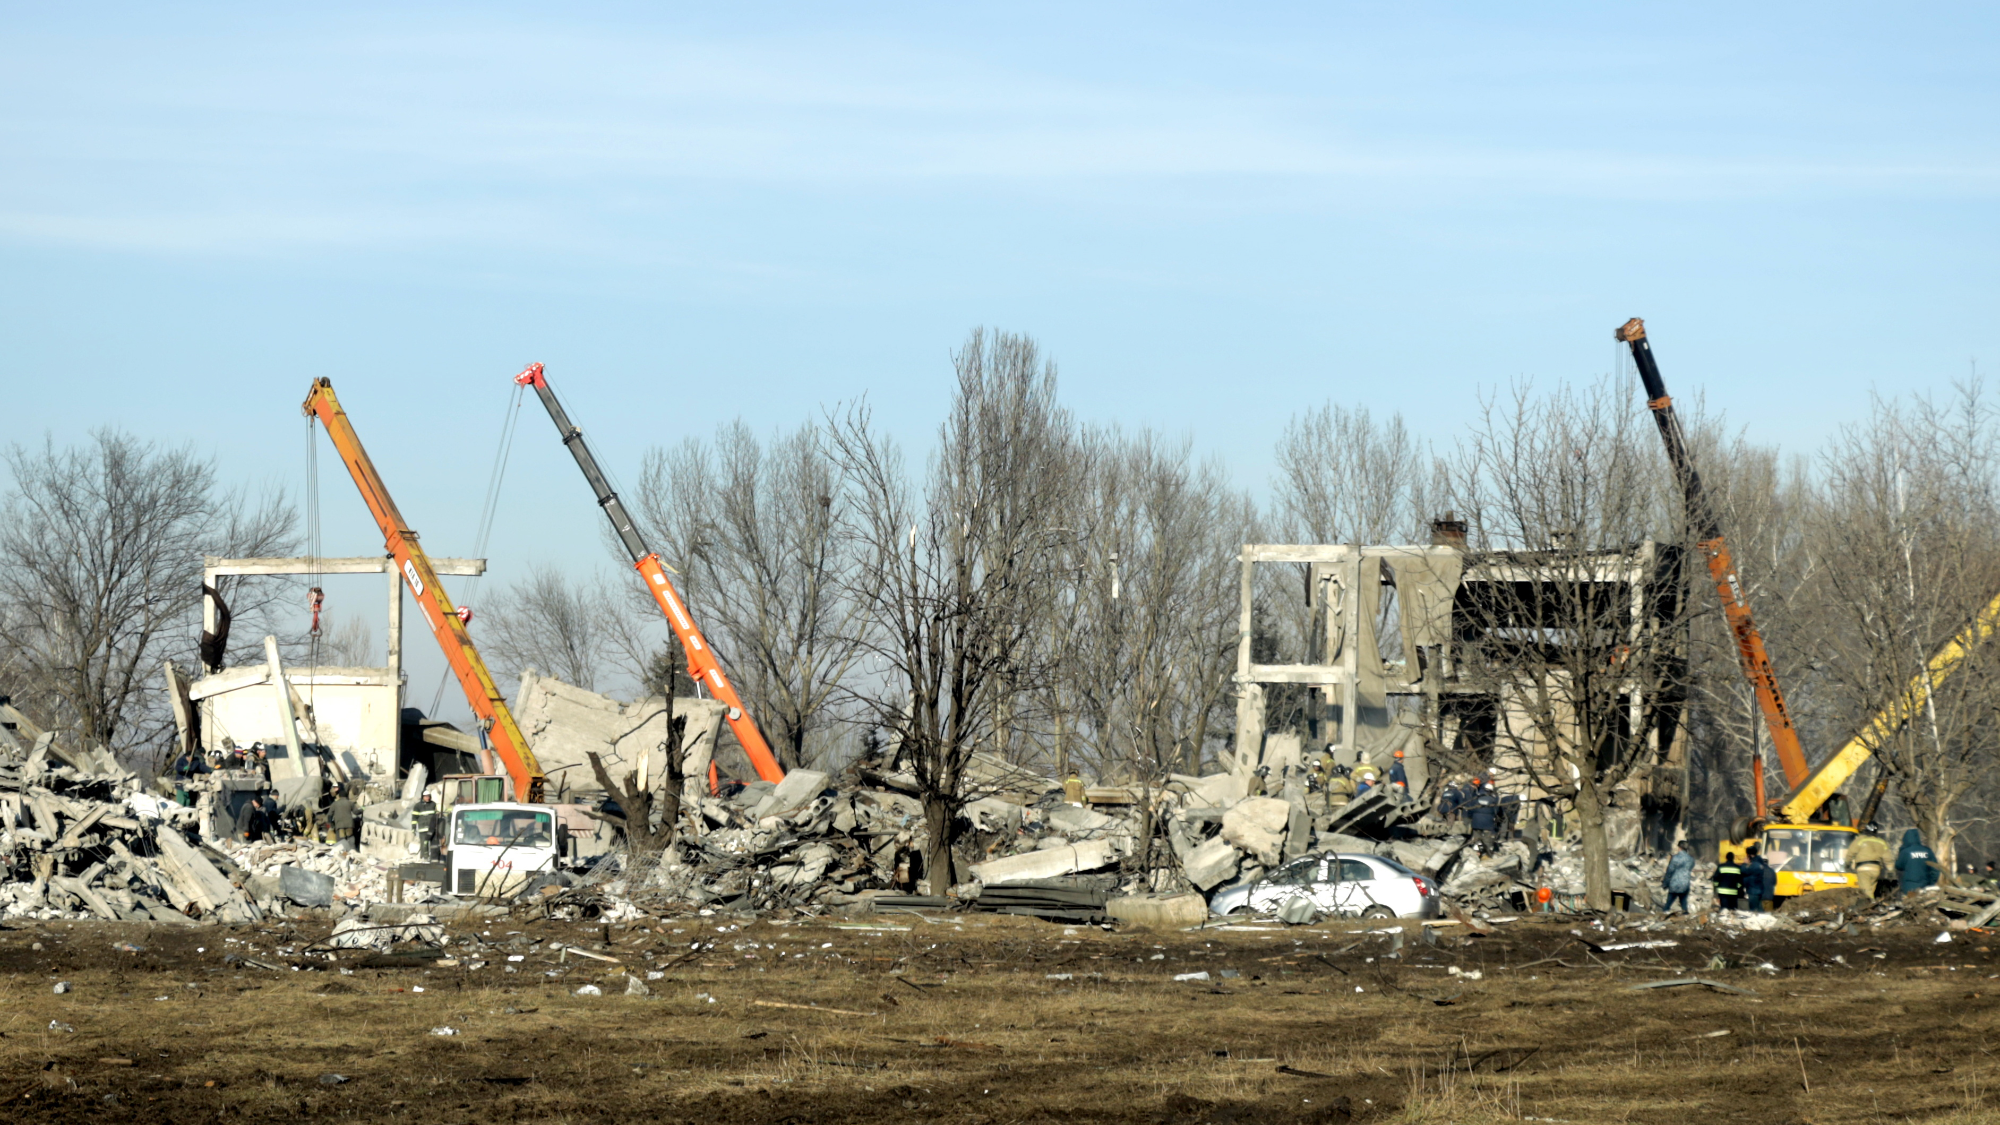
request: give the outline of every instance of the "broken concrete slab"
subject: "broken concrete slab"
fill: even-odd
[[[1209,840],[1192,850],[1183,863],[1183,872],[1193,885],[1206,893],[1236,874],[1240,863],[1240,855],[1237,849],[1227,841],[1218,837]]]
[[[971,873],[979,883],[992,885],[1055,878],[1065,875],[1100,869],[1110,865],[1116,859],[1116,849],[1109,840],[1090,840],[1071,845],[1037,850],[971,865]]]
[[[1230,808],[1224,817],[1221,838],[1254,855],[1266,866],[1275,866],[1281,859],[1284,840],[1292,814],[1292,805],[1276,798],[1262,797],[1245,799]]]
[[[1050,827],[1069,833],[1078,834],[1099,831],[1113,824],[1114,818],[1085,808],[1062,803],[1046,811],[1045,820]]]
[[[806,769],[798,769],[790,772],[775,786],[767,798],[753,809],[752,817],[786,816],[818,798],[827,785],[830,776],[824,772]]]

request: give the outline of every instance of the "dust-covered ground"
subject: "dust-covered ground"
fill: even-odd
[[[1374,933],[1357,924],[1117,934],[1015,918],[899,915],[864,923],[695,919],[617,927],[503,920],[451,926],[445,962],[353,951],[310,953],[325,925],[171,928],[56,922],[0,930],[0,1121],[289,1121],[318,1118],[424,1122],[1013,1122],[1574,1121],[1813,1123],[2000,1120],[1994,1015],[2000,966],[1984,935],[1890,926],[1847,933],[1738,933],[1702,926],[1608,933],[1579,922],[1516,921],[1490,935]],[[1688,986],[1633,991],[1633,985],[1698,976],[1751,994]],[[1593,951],[1572,930],[1598,946],[1672,940],[1675,946]],[[558,942],[618,960],[618,964],[555,951]],[[651,992],[627,996],[629,977]]]

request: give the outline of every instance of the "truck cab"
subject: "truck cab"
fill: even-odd
[[[446,890],[451,894],[489,898],[510,896],[520,891],[531,878],[556,871],[561,850],[561,833],[555,810],[549,805],[494,801],[451,805],[445,835]]]

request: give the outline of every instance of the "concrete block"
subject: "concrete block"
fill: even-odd
[[[1136,928],[1155,930],[1177,930],[1204,923],[1207,915],[1207,903],[1198,893],[1171,896],[1136,896],[1112,898],[1107,901],[1105,911],[1108,916]]]
[[[1046,879],[1097,869],[1110,865],[1116,857],[1116,850],[1110,841],[1094,840],[1056,848],[1042,849],[972,865],[971,874],[982,884],[990,885]]]
[[[1224,817],[1221,838],[1254,855],[1266,866],[1274,866],[1279,862],[1293,807],[1283,800],[1265,797],[1245,799],[1230,808]]]
[[[326,907],[332,904],[335,885],[334,877],[291,865],[286,865],[280,868],[278,880],[279,890],[284,896],[300,906],[315,907]]]
[[[790,771],[771,793],[772,803],[761,810],[760,815],[788,815],[818,798],[826,787],[829,776],[826,772],[804,769]]]
[[[1232,877],[1238,870],[1240,857],[1236,848],[1222,838],[1214,838],[1193,849],[1183,863],[1183,872],[1194,885],[1204,891],[1208,891]]]

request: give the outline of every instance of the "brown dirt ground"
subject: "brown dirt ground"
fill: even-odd
[[[2000,1120],[2000,1063],[1994,1053],[2000,965],[1986,936],[1907,927],[1843,934],[1726,934],[1715,928],[1589,935],[1594,942],[1677,939],[1676,947],[1593,953],[1570,935],[1582,922],[1515,922],[1484,938],[1446,930],[1434,945],[1410,929],[1400,954],[1361,925],[1116,934],[1014,918],[898,916],[872,931],[850,923],[690,919],[615,927],[497,921],[470,926],[514,946],[485,954],[486,966],[387,963],[349,950],[335,963],[305,953],[325,924],[187,929],[63,922],[0,929],[0,1121],[293,1121],[829,1123],[853,1121],[1217,1123],[1574,1121],[1815,1123]],[[1696,974],[1755,992],[1751,997],[1691,986],[1632,992],[1631,984]],[[560,958],[538,938],[610,953],[624,964]],[[664,971],[648,997],[626,997],[626,969]],[[1173,975],[1202,971],[1209,982],[1175,982]]]

